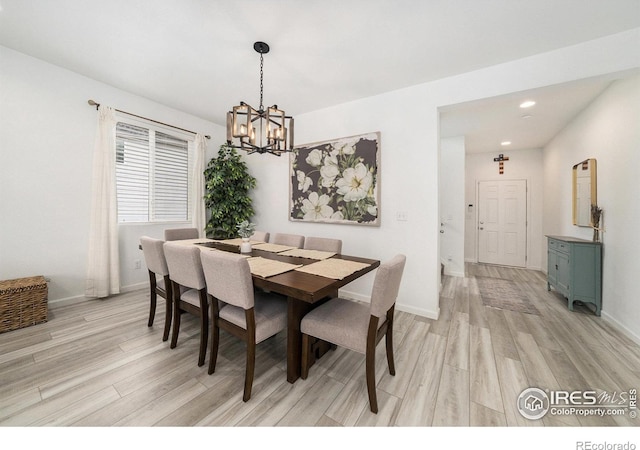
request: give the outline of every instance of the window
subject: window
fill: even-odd
[[[127,122],[119,122],[116,127],[116,171],[118,218],[119,223],[136,222],[153,222],[190,221],[189,177],[190,169],[189,147],[190,141],[176,133],[168,132],[149,126],[143,126]]]

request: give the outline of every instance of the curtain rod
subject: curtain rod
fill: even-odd
[[[168,124],[155,120],[151,119],[138,115],[116,109],[115,111],[135,117],[139,118],[155,123],[176,129],[187,132],[193,134],[197,134],[196,132]],[[98,110],[100,104],[91,99],[87,101],[90,106],[95,106]],[[205,135],[206,139],[211,139],[211,136]]]

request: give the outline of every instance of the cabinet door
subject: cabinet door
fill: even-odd
[[[556,272],[558,290],[566,296],[569,296],[570,288],[569,289],[570,281],[570,276],[569,255],[565,253],[559,252],[557,254],[556,264],[557,274]]]
[[[557,252],[552,250],[548,250],[548,281],[552,286],[557,286]]]

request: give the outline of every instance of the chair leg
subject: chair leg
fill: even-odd
[[[393,349],[393,344],[392,339],[393,331],[391,325],[387,330],[385,339],[386,347],[386,353],[389,370],[389,373],[393,376],[395,376],[395,369]]]
[[[156,287],[154,281],[154,279],[150,284],[150,308],[148,322],[148,327],[151,327],[153,324],[155,316],[157,300]],[[150,271],[150,277],[152,274]],[[155,274],[152,275],[155,277]]]
[[[178,338],[181,319],[181,311],[179,306],[180,302],[179,294],[173,298],[173,324],[172,337],[170,347],[172,349],[176,347]],[[173,285],[174,289],[173,292],[179,292],[177,285]]]
[[[301,363],[302,367],[301,368],[301,379],[307,379],[309,371],[309,359],[311,351],[311,347],[310,338],[308,334],[302,334],[302,348]]]
[[[375,381],[375,345],[371,346],[367,346],[366,355],[366,378],[367,386],[370,408],[372,412],[377,414],[378,410],[376,390]]]
[[[165,304],[166,304],[165,313],[165,322],[163,336],[162,340],[167,342],[169,335],[170,331],[173,312],[172,313],[173,307],[172,303],[170,299],[171,298],[167,298]]]
[[[164,275],[165,297],[165,321],[163,335],[163,341],[167,341],[169,337],[173,312],[173,308],[172,283],[168,275]]]
[[[206,307],[200,311],[200,322],[201,326],[200,333],[200,348],[199,353],[198,366],[203,366],[205,362],[207,346],[208,342],[209,320],[209,312],[207,307]]]
[[[211,332],[210,355],[210,359],[208,371],[208,374],[214,374],[216,365],[219,343],[219,335],[218,314],[216,306],[218,300],[214,298],[210,301],[211,315],[212,328]]]
[[[243,401],[246,402],[251,398],[252,385],[255,371],[255,365],[256,347],[255,340],[247,342],[246,366],[245,379],[244,393],[243,397]]]

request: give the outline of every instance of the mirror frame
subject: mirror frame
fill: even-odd
[[[591,216],[591,208],[589,211],[589,224],[578,224],[578,215],[577,208],[578,210],[577,197],[577,174],[578,168],[587,165],[590,172],[590,205],[597,205],[597,162],[595,158],[589,158],[573,166],[572,171],[572,219],[573,225],[587,227],[593,227],[593,224]]]

